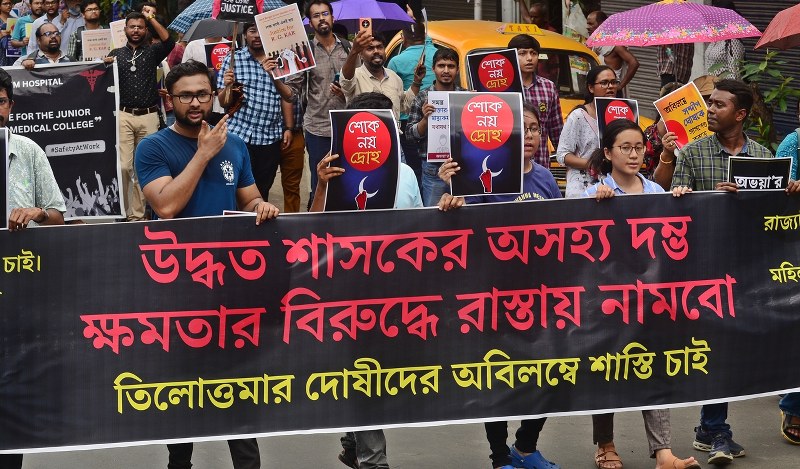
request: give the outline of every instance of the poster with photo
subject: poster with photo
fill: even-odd
[[[489,93],[451,92],[449,96],[450,112],[450,130],[452,159],[460,165],[460,171],[450,181],[452,195],[465,196],[495,194],[518,194],[522,192],[523,161],[523,140],[522,95],[518,93]]]
[[[618,98],[595,98],[595,106],[598,126],[599,142],[602,146],[602,139],[604,131],[608,124],[617,119],[627,119],[638,124],[639,120],[639,113],[638,102],[632,99]]]
[[[522,92],[522,79],[516,49],[505,49],[496,51],[476,53],[467,55],[468,74],[472,89],[479,92]]]
[[[330,179],[327,188],[325,211],[341,211],[383,209],[394,208],[397,192],[400,167],[400,145],[396,122],[392,110],[330,110],[332,143],[331,153],[340,155],[330,165],[345,168],[343,175]]]
[[[786,189],[788,185],[791,167],[791,158],[764,158],[742,157],[730,156],[728,160],[728,181],[736,183],[741,190]]]
[[[256,15],[255,20],[264,48],[266,57],[278,60],[278,67],[271,72],[275,78],[285,77],[310,70],[316,66],[311,47],[296,3],[283,7]]]
[[[428,91],[428,102],[436,107],[434,111],[428,118],[427,137],[427,162],[441,162],[446,160],[451,157],[450,140],[450,127],[449,122],[450,116],[448,91]]]

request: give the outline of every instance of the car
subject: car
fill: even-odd
[[[586,87],[586,76],[590,68],[599,64],[598,58],[595,53],[582,44],[557,33],[543,30],[535,25],[527,24],[511,24],[491,21],[473,20],[445,20],[427,22],[427,33],[436,48],[451,48],[458,54],[460,61],[460,85],[466,89],[471,89],[465,65],[468,54],[507,48],[510,38],[518,34],[529,34],[537,39],[541,47],[538,74],[552,80],[558,88],[562,113],[565,118],[575,107],[584,103],[584,91]],[[550,168],[563,192],[565,184],[566,168],[557,163],[552,153]],[[387,44],[387,62],[402,51],[402,36],[400,32]],[[644,128],[652,122],[651,120],[639,122]]]

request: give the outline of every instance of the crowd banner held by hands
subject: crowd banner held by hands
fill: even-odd
[[[279,66],[271,72],[275,78],[281,78],[308,71],[316,66],[312,51],[297,4],[293,4],[256,15],[255,20],[264,48],[265,53],[268,58],[277,60]]]
[[[728,181],[736,183],[740,189],[747,190],[786,189],[788,185],[791,166],[791,158],[764,158],[738,157],[730,156],[728,163]]]
[[[400,147],[397,123],[391,110],[330,110],[332,143],[331,153],[340,156],[330,164],[346,169],[343,174],[330,180],[327,187],[325,211],[339,211],[385,209],[391,209],[395,204],[400,167]]]
[[[428,118],[427,129],[428,148],[427,161],[432,162],[441,162],[446,160],[451,157],[450,142],[450,125],[449,92],[429,90],[428,95],[428,102],[436,107],[434,111]]]
[[[655,101],[654,105],[663,120],[668,131],[676,134],[678,138],[676,144],[679,149],[687,144],[703,138],[712,134],[708,127],[706,103],[695,84],[691,82]]]
[[[638,124],[639,120],[639,112],[638,103],[635,99],[598,97],[594,99],[598,126],[599,143],[602,147],[602,139],[605,129],[613,120],[622,119],[627,119]]]
[[[110,66],[100,63],[81,62],[76,64],[57,64],[37,67],[30,71],[15,67],[6,69],[13,80],[15,101],[8,128],[11,132],[31,138],[45,151],[59,187],[64,197],[67,209],[65,218],[98,219],[119,218],[125,215],[119,182],[121,178],[116,149],[118,144],[116,63]]]
[[[40,228],[20,234],[0,230],[0,291],[2,360],[0,366],[0,453],[146,444],[173,439],[217,439],[409,425],[432,425],[671,407],[741,399],[800,389],[800,375],[789,373],[800,355],[796,298],[800,265],[800,198],[777,191],[743,191],[736,195],[700,191],[677,199],[668,194],[621,197],[599,204],[591,198],[468,206],[443,213],[434,208],[289,215],[256,227],[251,217],[222,217]]]
[[[522,92],[522,79],[516,49],[504,49],[504,50],[476,53],[467,55],[468,74],[472,89],[478,92]]]
[[[522,98],[520,93],[490,93],[450,92],[449,96],[450,114],[451,150],[453,160],[459,164],[461,170],[450,180],[451,194],[461,196],[495,194],[518,194],[522,192],[523,158],[523,139]]]
[[[212,17],[216,19],[244,23],[249,23],[253,22],[255,16],[263,12],[264,8],[264,0],[213,0],[212,11]]]

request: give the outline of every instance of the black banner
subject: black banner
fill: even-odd
[[[659,406],[735,398],[799,388],[800,378],[793,371],[800,354],[796,297],[800,256],[800,198],[779,191],[734,193],[708,192],[673,198],[670,194],[622,197],[600,203],[583,199],[470,206],[444,213],[431,209],[282,216],[260,227],[248,216],[32,229],[22,233],[0,232],[4,269],[0,275],[0,451],[35,451],[50,447],[150,442],[174,438],[218,437],[410,423],[433,423]]]
[[[485,93],[449,92],[451,153],[453,160],[459,164],[460,170],[451,180],[451,191],[452,195],[520,194],[522,190],[523,158],[523,137],[522,98],[520,93]]]
[[[522,79],[516,49],[506,49],[502,50],[469,54],[467,58],[468,74],[472,85],[471,88],[478,92],[511,92],[522,93]]]
[[[31,138],[45,151],[59,187],[64,197],[67,210],[65,218],[118,218],[122,216],[119,185],[120,177],[117,154],[118,135],[115,67],[99,63],[38,65],[31,71],[16,67],[6,68],[14,82],[14,102],[9,125],[11,132]]]

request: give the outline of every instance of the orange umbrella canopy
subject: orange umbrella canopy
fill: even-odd
[[[775,48],[785,50],[800,45],[800,4],[794,6],[779,12],[769,24],[755,47],[756,49],[764,47],[771,48]]]

